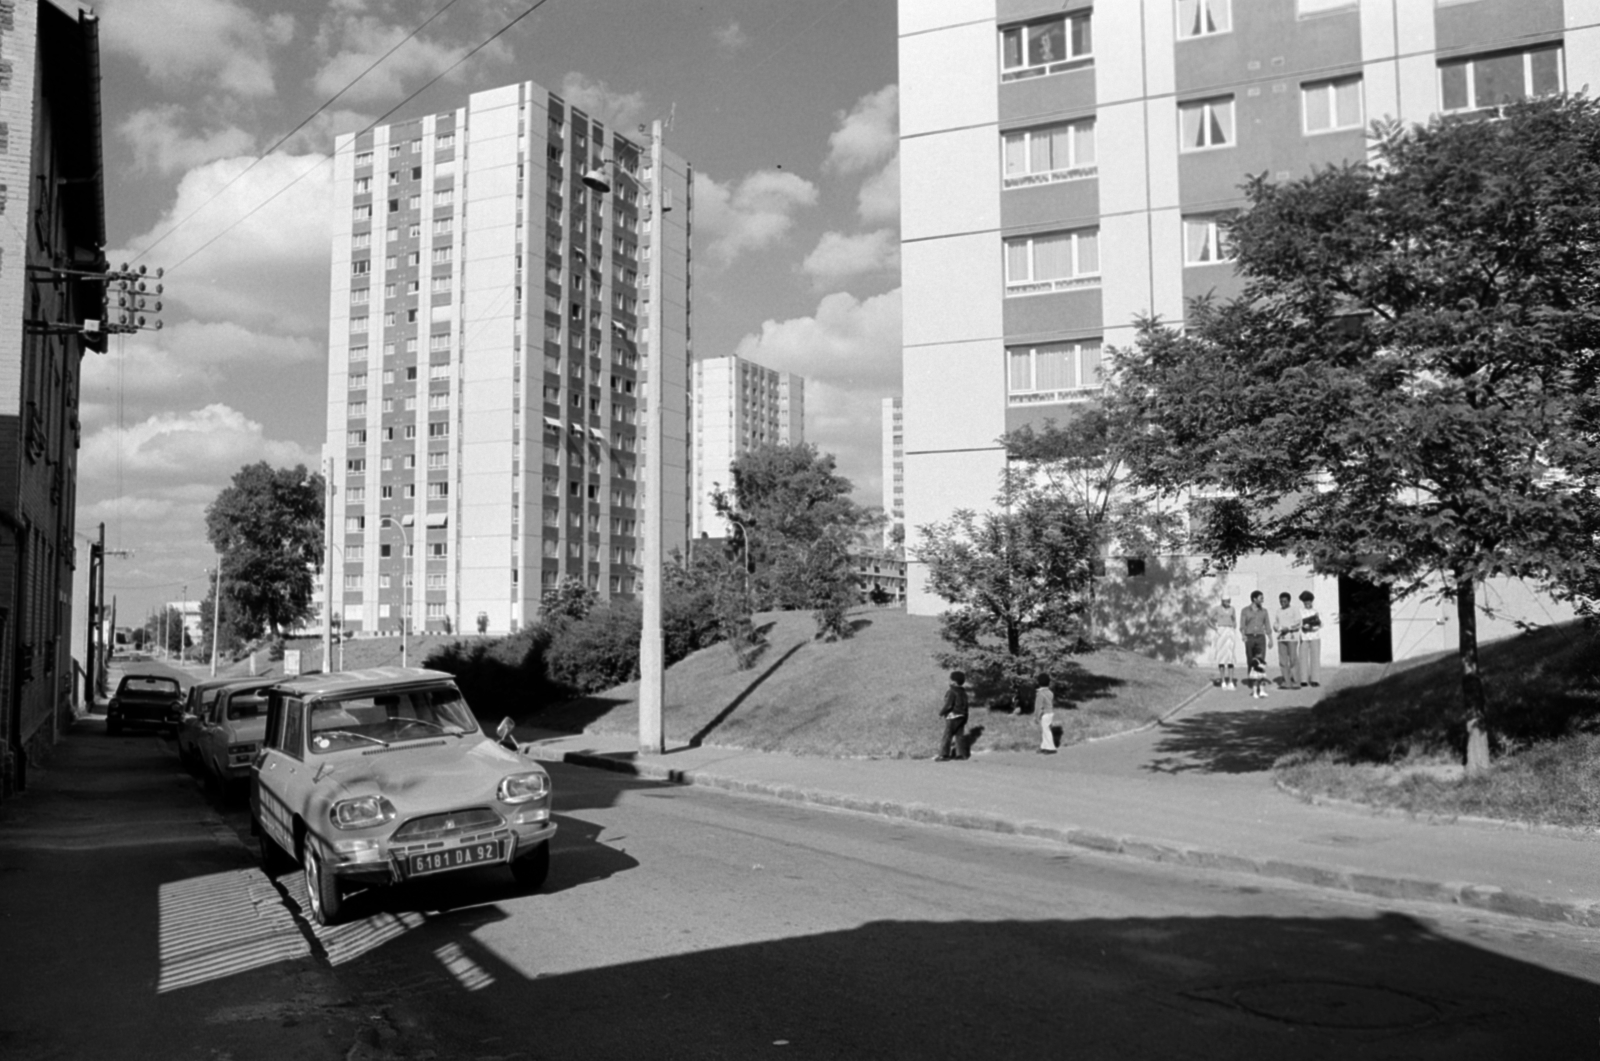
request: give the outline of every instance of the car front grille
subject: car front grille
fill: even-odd
[[[503,817],[488,807],[478,807],[422,816],[407,821],[397,829],[390,839],[392,844],[409,844],[448,839],[466,839],[477,833],[498,829],[505,824]]]

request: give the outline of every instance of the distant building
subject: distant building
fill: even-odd
[[[904,487],[903,402],[899,396],[882,400],[882,508],[887,519],[883,529],[884,548],[890,548],[903,543],[905,528]]]
[[[899,547],[879,551],[852,550],[850,555],[858,586],[863,600],[874,604],[872,597],[874,590],[880,591],[880,596],[888,598],[886,603],[904,603],[906,596],[906,564]]]
[[[334,220],[329,343],[329,402],[325,456],[331,467],[334,542],[316,625],[333,614],[355,635],[476,629],[502,634],[536,618],[543,590],[570,575],[609,598],[636,594],[642,560],[643,453],[649,444],[663,447],[665,549],[681,548],[688,538],[691,170],[684,161],[631,132],[608,127],[532,81],[471,94],[462,107],[337,139],[334,154]],[[646,439],[644,385],[649,371],[659,371],[665,390],[663,439]],[[584,185],[585,174],[603,165],[612,190],[604,195]],[[662,205],[660,231],[653,231],[653,195]],[[655,307],[660,309],[661,334],[651,335]],[[648,282],[655,267],[662,277],[659,291]]]
[[[723,537],[729,531],[711,503],[711,494],[717,487],[732,488],[729,468],[738,456],[764,444],[797,444],[804,441],[804,376],[769,369],[737,355],[699,360],[693,365],[694,441],[692,504],[694,536]]]
[[[190,644],[197,645],[202,641],[201,610],[204,602],[197,600],[187,600],[183,601],[170,601],[165,603],[164,607],[181,616],[184,632]]]
[[[0,223],[0,738],[0,797],[27,786],[27,766],[47,752],[80,691],[71,650],[75,625],[87,630],[88,617],[72,613],[74,569],[87,563],[78,555],[74,521],[79,425],[80,362],[88,350],[105,347],[84,337],[85,321],[103,319],[105,219],[100,115],[98,19],[88,7],[56,0],[16,0],[0,4]]]

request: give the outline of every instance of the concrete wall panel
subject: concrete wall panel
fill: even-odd
[[[955,27],[899,39],[900,101],[900,130],[903,138],[937,131],[990,124],[998,119],[997,93],[999,52],[997,31],[992,21]]]
[[[1001,207],[1000,137],[993,125],[903,139],[900,148],[902,240],[918,240],[930,237],[993,230],[1000,225]]]
[[[1002,278],[1001,243],[997,233],[991,232],[906,243],[902,248],[903,343],[908,347],[1000,337],[1002,333]]]

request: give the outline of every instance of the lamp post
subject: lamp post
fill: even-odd
[[[389,515],[380,515],[380,526],[387,524],[397,528],[402,535],[403,551],[401,569],[402,613],[402,667],[408,667],[407,645],[409,630],[409,611],[410,597],[406,580],[408,555],[410,551],[409,538],[402,523]]]
[[[645,388],[646,408],[645,492],[643,528],[643,607],[640,649],[639,742],[642,753],[662,753],[665,749],[663,709],[664,695],[664,652],[662,622],[663,567],[665,519],[663,514],[665,360],[663,325],[664,215],[668,209],[662,121],[656,119],[651,125],[649,186],[651,252],[648,270],[650,298],[647,320],[650,360]],[[583,184],[601,195],[612,190],[605,167],[617,165],[614,158],[583,175]]]
[[[212,638],[210,668],[211,677],[215,677],[217,672],[218,650],[218,645],[220,633],[220,579],[221,559],[219,555],[217,567],[214,572],[214,597]]]

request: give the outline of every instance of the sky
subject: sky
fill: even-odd
[[[332,148],[335,135],[459,107],[473,91],[531,79],[617,127],[668,120],[667,144],[695,168],[695,352],[700,358],[736,353],[807,377],[807,439],[835,456],[864,504],[880,503],[880,400],[900,390],[899,205],[895,4],[877,0],[547,0],[507,30],[534,0],[99,0],[109,260],[164,267],[163,329],[112,340],[108,354],[85,357],[77,522],[84,535],[105,523],[108,548],[132,552],[107,561],[107,586],[123,617],[141,615],[183,592],[198,599],[215,558],[205,534],[204,510],[241,466],[258,461],[316,469],[325,435]]]

